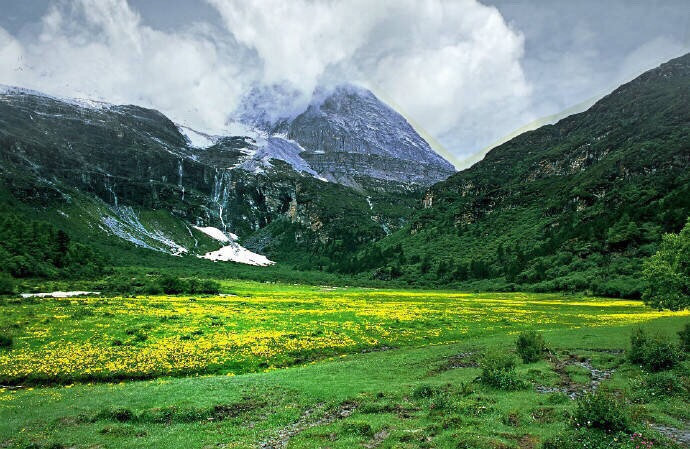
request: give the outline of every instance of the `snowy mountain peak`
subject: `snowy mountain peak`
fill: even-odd
[[[246,124],[266,133],[270,138],[261,140],[257,154],[261,157],[239,167],[256,171],[258,159],[267,163],[271,158],[284,160],[299,171],[347,185],[360,186],[362,179],[369,178],[424,185],[430,185],[451,175],[455,170],[453,166],[434,151],[401,114],[380,100],[370,91],[358,86],[347,84],[334,87],[319,87],[307,102],[299,93],[279,86],[253,89],[244,99],[234,117]]]
[[[155,144],[180,157],[200,158],[203,151],[218,147],[213,156],[220,163],[227,161],[225,168],[244,170],[253,173],[262,173],[274,166],[272,160],[284,161],[300,174],[351,186],[357,187],[381,180],[427,186],[444,179],[454,172],[454,167],[431,149],[428,144],[400,114],[380,100],[370,91],[354,85],[343,85],[316,89],[311,98],[304,98],[299,92],[279,86],[252,89],[223,129],[209,132],[174,123],[158,111],[132,106],[119,106],[97,101],[60,98],[27,89],[0,85],[0,98],[10,101],[28,95],[32,100],[24,106],[28,114],[40,104],[52,109],[48,112],[57,118],[69,116],[81,120],[97,120],[120,128],[118,133],[128,132],[143,139],[151,139]],[[234,136],[246,136],[246,146],[234,139],[234,155],[223,152],[223,141],[233,140]]]

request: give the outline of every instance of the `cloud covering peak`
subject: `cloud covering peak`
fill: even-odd
[[[249,92],[284,92],[272,103],[269,97],[264,102],[275,116],[290,115],[305,108],[316,88],[354,82],[368,88],[400,110],[425,134],[433,136],[460,159],[515,128],[559,106],[558,102],[534,102],[535,92],[543,93],[528,71],[539,64],[525,64],[526,38],[513,22],[508,22],[497,7],[484,5],[475,0],[333,0],[327,1],[305,0],[195,0],[211,12],[209,18],[178,18],[175,26],[159,26],[138,12],[151,9],[151,4],[137,8],[138,0],[78,0],[67,2],[57,0],[31,23],[31,32],[9,32],[0,25],[0,83],[16,85],[63,96],[92,98],[117,103],[132,103],[161,110],[174,120],[214,134],[224,131],[228,118],[247,111],[243,100]],[[174,14],[175,2],[160,1],[157,12]],[[577,34],[586,40],[589,35],[584,31]]]

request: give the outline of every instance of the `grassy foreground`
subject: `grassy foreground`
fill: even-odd
[[[324,448],[380,447],[479,448],[538,447],[545,440],[570,426],[568,417],[575,404],[568,395],[586,392],[603,372],[603,386],[631,398],[635,426],[659,446],[673,445],[646,423],[681,430],[690,418],[687,396],[640,395],[646,374],[624,361],[630,333],[638,325],[670,335],[688,321],[688,312],[662,313],[649,310],[637,302],[593,298],[524,294],[464,294],[455,292],[342,289],[236,282],[225,285],[235,296],[179,297],[5,300],[1,307],[0,328],[12,330],[14,347],[0,352],[0,374],[8,388],[0,389],[0,447],[159,448]],[[514,352],[515,334],[529,328],[543,332],[551,352],[551,359],[517,367],[517,375],[531,386],[512,392],[493,389],[475,381],[481,372],[477,362],[487,351]],[[153,380],[102,382],[103,380],[150,377]],[[163,376],[194,374],[184,378]]]

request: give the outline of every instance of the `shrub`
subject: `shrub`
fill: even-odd
[[[690,307],[690,266],[687,262],[690,258],[690,218],[679,234],[664,234],[658,252],[644,262],[643,277],[647,285],[643,295],[645,303],[658,309],[680,310]]]
[[[143,293],[150,295],[157,295],[163,293],[163,288],[159,285],[155,283],[151,282],[148,282],[143,289]]]
[[[218,294],[221,289],[220,283],[214,280],[193,278],[183,279],[169,274],[165,274],[160,277],[156,276],[136,277],[114,276],[109,277],[95,284],[94,287],[102,292],[109,294],[118,294],[127,296],[144,294],[148,295],[167,294]]]
[[[438,393],[438,389],[430,385],[426,384],[423,384],[418,386],[414,389],[412,394],[413,398],[417,399],[430,398]]]
[[[546,350],[545,342],[543,336],[534,331],[521,333],[516,341],[516,346],[517,352],[525,364],[526,363],[532,363],[540,360]]]
[[[628,355],[630,362],[635,364],[642,363],[644,358],[644,348],[647,342],[647,335],[642,328],[638,328],[633,331],[631,338],[631,349]]]
[[[12,277],[5,273],[0,273],[0,295],[10,295],[15,293],[15,283]]]
[[[630,424],[630,418],[623,401],[617,398],[611,394],[600,390],[595,393],[588,394],[578,399],[576,408],[573,418],[574,424],[578,427],[599,429],[608,432],[628,431]]]
[[[10,335],[0,334],[0,349],[7,348],[11,348],[13,344],[13,339]]]
[[[179,294],[185,292],[185,287],[184,283],[181,279],[168,275],[163,275],[159,281],[159,284],[164,293],[169,294]]]
[[[481,382],[492,387],[509,391],[522,389],[526,387],[526,383],[518,378],[515,371],[516,363],[515,359],[512,355],[498,352],[493,352],[485,355],[479,365],[482,369]]]
[[[679,331],[678,334],[680,338],[681,344],[681,348],[686,352],[690,352],[690,323],[687,323],[683,329],[683,330]]]
[[[370,437],[374,435],[374,432],[370,424],[363,422],[348,422],[344,423],[342,429],[344,433],[350,435],[356,435]]]
[[[192,294],[215,294],[219,293],[221,288],[220,284],[216,281],[212,280],[201,280],[194,278],[190,278],[187,282],[186,292]]]
[[[634,398],[639,401],[646,401],[668,397],[689,395],[690,391],[690,379],[681,373],[665,371],[664,372],[652,373],[632,380],[631,385],[631,391]]]
[[[675,344],[665,335],[658,335],[654,337],[649,337],[642,329],[638,329],[633,332],[631,339],[631,350],[629,356],[629,360],[633,363],[639,364],[651,371],[659,371],[672,368],[676,365],[683,359],[683,355],[679,347]]]
[[[600,296],[627,298],[640,298],[642,294],[642,291],[645,286],[644,282],[639,277],[631,276],[618,276],[616,278],[600,282],[596,282],[593,286],[593,294]]]
[[[672,368],[678,364],[684,358],[678,346],[672,342],[668,337],[661,335],[648,340],[645,346],[643,363],[646,368],[652,371],[660,371]]]
[[[221,284],[219,282],[212,280],[207,280],[203,281],[203,293],[210,294],[216,294],[220,293],[221,288]]]

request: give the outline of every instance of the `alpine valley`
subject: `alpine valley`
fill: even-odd
[[[54,276],[58,273],[93,271],[102,266],[148,265],[205,266],[199,258],[214,260],[233,271],[231,262],[262,266],[246,276],[259,278],[274,263],[284,269],[330,272],[354,282],[386,282],[504,290],[585,291],[616,296],[639,297],[641,260],[655,252],[664,232],[679,232],[690,213],[690,54],[666,63],[615,90],[585,112],[523,134],[491,150],[482,161],[460,172],[434,151],[401,115],[364,88],[349,85],[317,90],[309,106],[288,118],[270,118],[271,91],[250,91],[232,124],[238,135],[210,135],[174,123],[160,112],[135,106],[59,98],[15,87],[0,88],[0,194],[6,217],[3,232],[34,236],[46,233],[18,231],[23,226],[48,226],[51,236],[61,231],[75,261],[71,264],[38,248],[28,253],[6,243],[0,244],[2,263],[14,277]]]
[[[231,1],[44,0],[2,3],[0,18],[0,83],[0,117],[0,449],[681,449],[690,447],[690,53],[660,64],[659,54],[680,55],[674,34],[650,34],[654,17],[662,29],[684,28],[687,2],[576,2],[329,0],[251,2]],[[502,130],[590,95],[617,79],[631,80],[604,96],[524,126],[487,152],[474,153],[470,167],[456,167],[445,158],[467,154]],[[134,99],[160,109],[59,96],[83,92],[106,99]],[[452,150],[441,148],[416,120]]]

